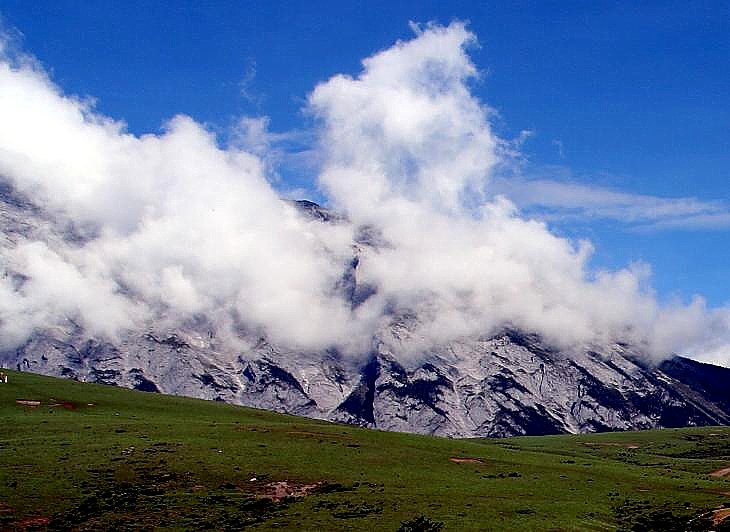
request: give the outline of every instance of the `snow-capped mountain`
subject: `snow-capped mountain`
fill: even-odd
[[[74,320],[36,328],[23,344],[0,351],[0,362],[6,367],[86,381],[117,385],[147,391],[186,395],[377,428],[454,437],[501,436],[633,429],[730,423],[730,370],[675,356],[656,366],[647,362],[640,351],[625,344],[576,347],[569,352],[555,349],[533,334],[507,327],[497,333],[431,346],[416,355],[402,352],[402,342],[413,330],[419,316],[395,312],[373,337],[370,350],[364,353],[344,353],[333,349],[318,351],[292,350],[250,331],[242,330],[235,346],[217,337],[216,326],[205,317],[175,328],[150,322],[145,329],[128,330],[114,341],[89,334]],[[2,246],[8,249],[24,241],[42,241],[49,245],[84,240],[83,231],[64,225],[4,184],[0,190],[0,221],[2,225]],[[372,296],[375,288],[358,282],[358,250],[379,244],[379,235],[373,228],[360,228],[353,244],[353,257],[338,287],[354,308]],[[294,202],[302,215],[323,223],[338,223],[343,218],[311,202]],[[4,261],[2,275],[21,288],[26,274]]]

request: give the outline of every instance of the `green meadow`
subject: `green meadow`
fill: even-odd
[[[0,385],[0,530],[191,530],[286,529],[319,530],[726,530],[730,519],[713,526],[730,506],[730,477],[709,474],[730,466],[730,428],[718,427],[603,434],[513,438],[497,440],[455,440],[364,429],[206,401],[127,390],[9,371],[9,383]]]

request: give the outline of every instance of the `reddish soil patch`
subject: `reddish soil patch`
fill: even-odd
[[[717,525],[730,517],[730,508],[724,508],[722,509],[718,509],[713,512],[713,525]]]
[[[47,406],[52,407],[62,407],[68,410],[76,410],[77,408],[76,404],[70,401],[58,401],[51,399],[47,404]],[[42,401],[36,400],[16,399],[16,403],[21,405],[33,407],[37,407],[42,405]]]
[[[469,458],[463,457],[465,458],[457,457],[450,457],[449,460],[450,461],[454,463],[479,463],[481,464],[485,462],[482,459],[478,458]]]
[[[722,477],[730,475],[730,467],[725,467],[727,468],[720,469],[710,473],[710,476],[715,477]]]
[[[62,407],[69,410],[76,410],[77,406],[73,403],[71,402],[66,401],[62,402],[55,402],[49,403],[49,405],[47,406],[54,407]]]
[[[41,405],[41,402],[36,400],[32,400],[16,399],[15,403],[26,406],[36,407]]]
[[[45,526],[49,524],[50,518],[42,516],[37,516],[24,519],[15,523],[18,526],[24,528],[32,526]]]
[[[297,498],[305,496],[315,489],[320,486],[321,483],[308,484],[297,484],[286,481],[279,481],[266,484],[265,489],[265,495],[275,501],[279,501],[287,497],[292,497]]]
[[[328,439],[343,440],[351,441],[352,437],[346,434],[324,433],[317,432],[299,431],[288,431],[287,433],[288,435],[299,436],[314,438]]]

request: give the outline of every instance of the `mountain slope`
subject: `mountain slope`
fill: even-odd
[[[114,340],[93,337],[74,321],[55,326],[37,327],[22,345],[0,352],[0,363],[19,370],[138,389],[210,399],[389,430],[457,437],[501,436],[587,432],[730,423],[730,398],[723,385],[730,371],[676,357],[655,368],[642,362],[641,353],[625,345],[579,347],[568,353],[555,350],[534,335],[510,329],[480,338],[468,338],[433,347],[414,355],[405,351],[402,343],[414,333],[419,317],[395,311],[374,337],[369,353],[354,355],[331,350],[308,352],[273,344],[260,335],[242,329],[236,347],[217,337],[215,324],[203,318],[184,326],[150,322],[146,330],[131,330]],[[61,224],[7,186],[0,189],[3,246],[10,248],[20,242],[44,241],[49,247],[83,241],[83,236],[72,226]],[[375,289],[358,281],[358,254],[363,248],[384,245],[378,232],[366,227],[359,230],[353,246],[353,258],[338,287],[354,308],[366,301]],[[344,220],[312,202],[293,202],[302,215],[322,223],[338,223]],[[22,287],[24,274],[5,262],[3,275]]]
[[[165,335],[131,334],[117,345],[85,338],[81,333],[56,328],[37,335],[19,349],[3,355],[3,362],[22,370],[82,380],[217,400],[384,429],[458,437],[499,436],[585,432],[730,423],[726,390],[720,384],[729,370],[702,364],[702,374],[677,368],[698,367],[695,362],[677,357],[656,368],[640,365],[622,345],[600,354],[591,350],[576,357],[550,350],[536,339],[511,330],[493,338],[452,343],[424,355],[424,359],[406,369],[384,344],[360,367],[335,352],[297,353],[282,351],[262,340],[252,350],[232,356],[214,350],[203,338],[188,331]]]
[[[451,530],[583,530],[630,529],[637,523],[650,530],[687,530],[686,523],[693,518],[694,530],[708,530],[698,522],[728,500],[728,479],[707,474],[727,466],[730,455],[730,429],[721,427],[590,435],[478,440],[454,440],[372,430],[179,397],[144,393],[10,371],[8,384],[0,384],[0,418],[8,429],[0,432],[0,528],[11,530],[240,530],[249,526],[259,529],[356,530],[398,530],[399,524],[422,516]]]

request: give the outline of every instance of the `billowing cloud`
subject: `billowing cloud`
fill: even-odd
[[[402,42],[363,61],[363,71],[356,79],[341,75],[319,85],[310,96],[310,108],[324,123],[322,148],[327,155],[327,165],[320,178],[336,204],[361,217],[366,217],[368,211],[385,206],[395,215],[402,208],[408,208],[403,202],[423,204],[437,212],[458,213],[465,201],[479,202],[490,171],[499,162],[498,141],[488,126],[488,110],[470,94],[467,83],[477,72],[464,49],[476,39],[462,24],[455,23],[447,28],[435,26],[418,29],[418,38]]]
[[[447,27],[423,26],[414,40],[400,43],[363,61],[363,70],[357,77],[337,76],[318,86],[310,97],[310,108],[321,121],[321,148],[328,156],[319,180],[333,202],[356,223],[377,225],[389,245],[377,250],[366,250],[361,261],[361,280],[380,289],[367,304],[406,309],[419,316],[426,343],[443,341],[458,335],[482,333],[507,324],[539,332],[563,347],[622,339],[644,346],[654,355],[689,349],[706,335],[708,323],[717,324],[725,314],[708,312],[700,298],[687,305],[660,306],[651,292],[647,268],[633,267],[614,272],[590,272],[587,265],[592,249],[587,242],[574,243],[554,236],[544,224],[521,218],[512,203],[503,197],[475,206],[508,153],[489,125],[490,111],[471,94],[469,83],[478,74],[466,52],[476,39],[461,23],[454,23]],[[727,339],[727,329],[716,325],[713,331]],[[654,210],[672,208],[659,202]]]
[[[556,237],[544,223],[523,218],[510,200],[490,192],[491,182],[513,149],[496,136],[490,124],[491,109],[474,97],[469,86],[479,75],[467,52],[477,41],[462,23],[415,26],[416,36],[366,58],[358,76],[338,75],[318,85],[309,96],[307,111],[316,118],[318,141],[311,159],[319,162],[319,184],[332,206],[347,217],[334,224],[305,220],[271,185],[273,166],[279,156],[265,118],[242,119],[238,133],[227,146],[189,116],[172,117],[161,134],[136,136],[126,132],[124,124],[96,113],[90,102],[65,95],[33,61],[4,58],[0,65],[0,174],[15,188],[41,206],[69,238],[43,238],[38,233],[21,236],[0,251],[0,335],[6,345],[21,341],[35,329],[74,319],[95,335],[110,336],[160,320],[171,326],[202,318],[226,328],[232,341],[241,330],[267,335],[272,341],[294,348],[315,349],[337,346],[357,356],[367,351],[378,332],[394,315],[411,317],[402,352],[414,353],[466,335],[484,335],[508,325],[533,331],[564,347],[616,341],[631,341],[656,356],[692,349],[705,349],[716,357],[730,344],[728,311],[707,309],[699,297],[690,304],[659,305],[651,290],[648,269],[638,264],[612,273],[588,269],[591,245]],[[357,282],[373,293],[358,306],[345,299],[342,279],[354,252],[358,252]],[[352,243],[364,227],[380,244]]]
[[[161,315],[182,321],[200,315],[235,317],[250,328],[264,330],[281,341],[308,346],[340,341],[347,336],[348,307],[331,293],[349,257],[350,227],[307,223],[268,185],[263,158],[235,148],[219,149],[214,136],[187,116],[173,117],[163,134],[137,137],[125,132],[123,124],[96,114],[88,102],[63,95],[39,68],[27,61],[5,61],[0,66],[0,172],[16,189],[37,201],[60,221],[70,221],[81,230],[81,241],[49,249],[35,241],[2,250],[3,268],[28,276],[21,284],[8,275],[2,279],[0,325],[6,341],[29,328],[70,318],[80,320],[94,333],[111,334]]]

